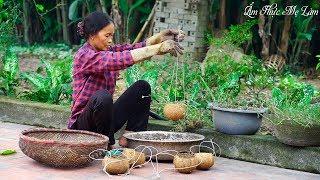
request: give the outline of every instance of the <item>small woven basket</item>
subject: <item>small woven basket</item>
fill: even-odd
[[[57,167],[75,167],[84,166],[88,164],[93,160],[89,158],[89,153],[97,149],[106,149],[108,144],[108,137],[103,135],[87,131],[73,130],[61,130],[41,128],[36,128],[23,131],[20,136],[19,142],[19,146],[23,153],[33,159],[39,162],[50,166]]]

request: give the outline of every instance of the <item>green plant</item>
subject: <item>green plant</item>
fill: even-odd
[[[301,54],[301,50],[304,42],[307,41],[311,41],[313,32],[317,29],[316,28],[311,26],[311,28],[310,29],[310,25],[312,21],[313,16],[305,17],[300,14],[294,18],[293,24],[293,28],[295,35],[295,39],[289,41],[292,45],[292,51],[290,55],[289,56],[289,61],[291,64],[292,65],[296,65],[299,61],[299,55]]]
[[[156,87],[158,76],[159,75],[157,70],[155,69],[146,71],[142,71],[141,68],[143,66],[136,65],[127,69],[124,76],[127,87],[131,86],[132,84],[139,80],[145,80],[149,83],[151,87]],[[156,89],[152,88],[152,97],[156,99],[156,95],[155,90]]]
[[[281,80],[277,87],[273,88],[272,93],[272,100],[269,109],[272,111],[265,117],[269,120],[274,124],[280,124],[287,123],[296,124],[305,127],[316,125],[320,125],[320,106],[317,104],[312,104],[312,99],[317,96],[318,92],[315,87],[309,84],[304,83],[300,83],[297,79],[290,75]]]
[[[168,56],[164,57],[166,58],[156,61],[147,61],[140,65],[136,65],[127,69],[125,73],[125,78],[127,86],[131,85],[131,84],[140,79],[143,79],[147,81],[151,84],[153,97],[156,101],[165,102],[183,101],[185,97],[192,102],[196,102],[195,101],[200,90],[200,85],[198,81],[196,76],[200,74],[200,68],[198,63],[194,62],[183,62],[175,63],[177,61]]]
[[[5,1],[1,0],[0,3],[0,51],[4,51],[17,42],[17,37],[15,33],[16,31],[16,24],[19,20],[19,16],[21,15],[19,4],[13,1]]]
[[[73,59],[69,58],[64,60],[53,63],[52,64],[44,60],[41,60],[42,65],[44,66],[45,71],[44,73],[42,67],[39,67],[36,73],[30,73],[30,72],[22,74],[22,78],[28,82],[32,86],[31,90],[28,90],[22,97],[32,100],[41,102],[45,102],[57,104],[62,103],[61,101],[68,101],[65,103],[71,103],[71,95],[72,91],[71,86],[71,63]]]
[[[320,106],[318,105],[314,105],[302,106],[285,104],[282,108],[274,107],[269,108],[271,114],[268,114],[266,117],[269,121],[276,125],[285,124],[290,123],[288,124],[299,125],[303,127],[318,126],[320,125]]]
[[[209,53],[205,66],[205,75],[203,78],[203,83],[206,83],[208,87],[206,88],[208,91],[212,91],[211,99],[220,106],[227,107],[232,107],[248,109],[249,108],[261,107],[266,106],[265,101],[266,96],[264,92],[269,88],[275,83],[275,75],[273,71],[265,68],[260,60],[254,56],[250,56],[244,55],[240,61],[235,61],[229,54],[225,54],[218,56],[213,55],[212,57]]]
[[[196,130],[205,126],[207,127],[211,127],[213,124],[211,120],[212,119],[210,110],[205,108],[200,108],[189,104],[187,107],[186,117],[184,120],[176,121],[174,123],[174,129],[172,130],[179,132],[192,132]]]
[[[312,99],[318,91],[310,84],[302,83],[298,81],[295,77],[291,75],[288,75],[282,79],[281,80],[278,86],[273,88],[272,91],[272,96],[273,104],[280,108],[283,106],[293,105],[306,106],[310,105],[312,101]]]
[[[215,45],[220,46],[228,44],[232,44],[236,46],[239,46],[246,42],[250,41],[252,38],[251,28],[259,22],[256,20],[249,20],[251,21],[246,21],[245,23],[237,25],[231,25],[229,29],[229,31],[225,31],[222,36],[224,38],[214,38],[213,36],[209,36],[207,37],[210,43],[211,44]]]
[[[3,63],[0,73],[0,90],[6,95],[10,96],[14,96],[15,94],[15,88],[18,84],[19,80],[17,76],[18,76],[19,72],[19,60],[16,54],[12,52],[12,50],[8,49],[10,50],[7,50],[3,58],[2,59],[2,63]]]
[[[151,86],[153,103],[151,108],[159,114],[163,114],[163,108],[166,103],[173,102],[184,102],[187,106],[187,115],[185,119],[174,123],[175,125],[175,130],[182,131],[191,131],[204,125],[208,125],[211,121],[211,117],[206,108],[209,98],[207,93],[202,86],[203,85],[200,81],[201,72],[200,69],[200,65],[198,62],[190,61],[188,57],[182,57],[177,60],[169,56],[165,56],[164,59],[159,59],[152,61],[147,61],[141,64],[133,66],[126,70],[124,76],[127,86],[129,86],[136,81],[140,79],[143,79],[149,82]]]

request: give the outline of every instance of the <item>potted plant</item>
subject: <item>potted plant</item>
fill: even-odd
[[[270,121],[273,125],[274,132],[277,139],[283,143],[294,146],[320,146],[320,103],[313,103],[313,99],[319,96],[319,92],[312,85],[298,82],[294,77],[288,76],[283,79],[277,87],[273,88],[272,93],[272,101],[270,105],[270,113],[266,115],[266,119]]]
[[[244,56],[241,61],[234,61],[230,56],[225,56],[224,61],[214,62],[216,63],[211,62],[211,69],[214,64],[219,67],[224,68],[227,66],[231,66],[228,72],[221,72],[228,75],[226,79],[217,82],[217,86],[212,94],[213,103],[208,104],[212,112],[216,130],[225,134],[240,135],[248,135],[255,134],[259,129],[261,125],[262,117],[261,115],[266,112],[266,101],[267,95],[266,91],[274,82],[274,76],[271,75],[271,70],[266,69],[258,59],[253,56]]]

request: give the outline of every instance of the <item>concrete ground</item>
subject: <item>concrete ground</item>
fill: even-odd
[[[18,152],[12,155],[4,156],[0,156],[0,179],[17,179],[21,180],[28,179],[75,179],[79,180],[84,179],[109,179],[107,175],[101,170],[100,162],[94,162],[88,167],[72,169],[59,169],[48,167],[37,162],[24,155],[20,150],[18,145],[19,135],[22,130],[32,128],[32,126],[21,125],[9,123],[0,122],[0,149],[14,149]],[[298,171],[291,170],[241,161],[224,158],[217,158],[215,166],[207,171],[195,171],[191,174],[181,174],[173,170],[168,170],[161,173],[159,177],[153,174],[153,168],[151,164],[148,164],[144,167],[132,170],[131,174],[127,176],[112,176],[112,179],[128,179],[132,180],[139,179],[173,179],[177,180],[180,179],[187,180],[196,179],[200,180],[211,179],[279,179],[302,179],[320,179],[320,175]],[[159,163],[159,170],[173,167],[173,164],[169,163]]]

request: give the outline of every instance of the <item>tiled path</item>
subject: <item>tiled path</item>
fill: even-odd
[[[95,162],[89,167],[73,169],[56,169],[45,166],[34,161],[23,154],[20,150],[18,146],[19,133],[25,129],[32,128],[29,126],[0,122],[0,149],[4,149],[11,148],[17,150],[16,154],[8,156],[0,156],[0,180],[9,179],[11,180],[16,179],[22,180],[27,179],[75,179],[79,180],[86,179],[109,179],[108,176],[101,171],[101,167],[99,162]],[[160,178],[154,175],[152,166],[149,164],[142,168],[134,169],[130,175],[125,177],[113,176],[112,179],[160,179],[176,180],[180,179],[185,180],[194,179],[198,180],[215,179],[272,179],[291,179],[299,179],[303,180],[310,179],[320,180],[320,175],[297,171],[284,169],[275,167],[240,161],[223,158],[217,158],[215,167],[208,171],[196,171],[189,175],[181,174],[172,170],[166,171],[160,174]],[[158,169],[171,168],[173,165],[169,163],[161,163]]]

